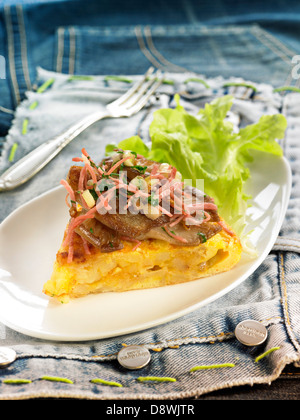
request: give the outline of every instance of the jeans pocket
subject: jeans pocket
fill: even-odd
[[[265,82],[280,86],[286,80],[291,70],[291,61],[294,53],[272,35],[257,25],[234,26],[216,25],[208,26],[190,24],[186,25],[172,25],[100,27],[76,26],[58,28],[56,36],[57,40],[54,68],[57,72],[84,74],[141,74],[150,64],[170,71],[179,72],[187,71],[203,74],[208,77],[222,76],[226,78],[234,76],[258,82]]]
[[[120,27],[116,28],[108,27],[101,28],[91,27],[61,27],[57,29],[57,44],[55,57],[54,68],[57,72],[91,75],[124,74],[138,74],[143,73],[149,64],[149,62],[139,48],[135,32],[133,27]]]
[[[173,65],[174,72],[176,67],[203,74],[209,77],[223,76],[224,78],[239,77],[261,83],[282,84],[290,72],[293,52],[289,50],[272,35],[257,25],[250,25],[240,26],[232,25],[228,26],[222,25],[214,26],[191,25],[193,26],[167,27],[147,27],[139,29],[140,45],[144,45],[143,51],[150,53],[167,66]]]

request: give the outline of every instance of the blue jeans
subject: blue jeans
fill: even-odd
[[[0,139],[6,135],[12,121],[14,109],[25,96],[25,92],[34,88],[36,80],[36,68],[39,66],[48,70],[74,74],[138,74],[144,72],[150,63],[175,71],[187,69],[211,77],[221,75],[225,77],[238,76],[256,81],[281,85],[290,80],[291,59],[299,50],[298,30],[300,11],[300,3],[296,0],[291,0],[286,7],[279,0],[270,2],[254,2],[249,0],[241,2],[229,1],[214,3],[208,1],[184,0],[153,2],[125,2],[118,0],[105,1],[91,0],[87,2],[70,0],[36,0],[2,0],[0,7],[0,65],[6,62],[5,78],[1,78],[5,70],[0,68]]]

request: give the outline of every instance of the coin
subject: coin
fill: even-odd
[[[238,340],[243,344],[247,346],[257,346],[261,344],[266,340],[268,335],[267,330],[264,325],[257,321],[253,320],[244,320],[237,325],[235,331],[235,335]]]
[[[121,349],[118,354],[117,359],[121,366],[127,369],[133,370],[142,368],[146,366],[150,361],[151,355],[148,349],[142,346],[136,345],[130,345],[132,346],[127,346]]]
[[[13,349],[6,347],[0,347],[0,368],[4,368],[14,362],[16,358],[16,353]]]

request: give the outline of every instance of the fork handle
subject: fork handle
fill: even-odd
[[[106,112],[97,112],[89,115],[72,126],[64,132],[54,138],[47,141],[26,155],[7,170],[0,176],[0,191],[11,190],[23,184],[29,180],[43,168],[68,144],[83,131],[94,123],[109,116]]]

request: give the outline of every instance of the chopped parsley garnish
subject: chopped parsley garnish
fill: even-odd
[[[159,202],[159,199],[154,197],[153,195],[152,195],[148,197],[148,203],[152,205],[154,207],[158,206]]]
[[[98,197],[98,196],[95,190],[93,189],[91,189],[89,190],[95,201],[97,201]]]
[[[162,229],[168,236],[172,237],[163,226]],[[174,233],[172,230],[171,233]]]
[[[132,168],[137,169],[140,173],[144,174],[146,172],[147,168],[147,166],[134,165],[133,167],[132,165]]]
[[[202,241],[201,243],[205,243],[207,240],[206,236],[201,232],[198,232],[197,235],[199,235],[201,237]]]

